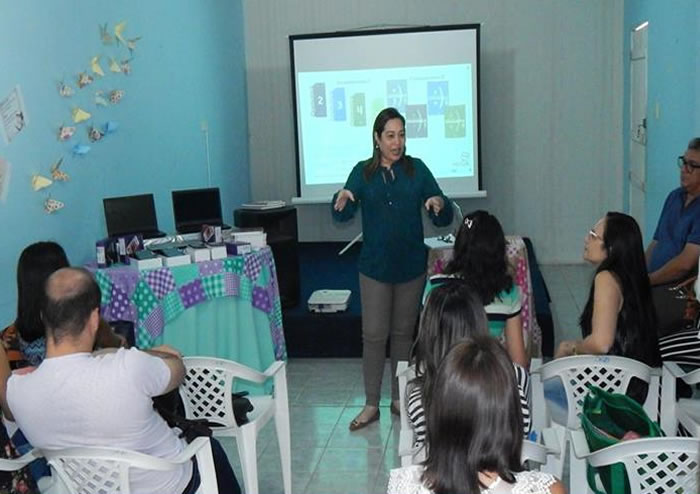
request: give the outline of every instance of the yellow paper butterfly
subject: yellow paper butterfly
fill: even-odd
[[[32,178],[31,184],[34,191],[38,191],[42,189],[50,186],[53,182],[53,181],[43,176],[35,174]]]

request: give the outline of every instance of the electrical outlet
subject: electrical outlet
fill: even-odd
[[[208,121],[206,120],[201,120],[200,124],[200,128],[202,132],[208,132]]]

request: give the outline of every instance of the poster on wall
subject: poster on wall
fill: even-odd
[[[27,122],[27,115],[19,85],[16,85],[4,99],[0,100],[0,130],[5,144],[9,144],[25,127]]]
[[[6,202],[9,186],[11,167],[9,162],[0,157],[0,202]]]

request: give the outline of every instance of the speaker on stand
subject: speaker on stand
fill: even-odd
[[[281,208],[264,210],[238,209],[234,210],[234,226],[241,228],[262,228],[267,235],[267,243],[271,248],[275,262],[282,308],[289,308],[297,306],[299,302],[300,294],[298,242],[297,216],[295,207],[287,206]]]

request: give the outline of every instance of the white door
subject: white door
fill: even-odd
[[[629,149],[630,163],[628,181],[629,192],[628,199],[628,213],[635,218],[644,234],[644,220],[646,177],[647,110],[647,43],[648,23],[644,23],[631,32],[630,67],[630,134]]]

